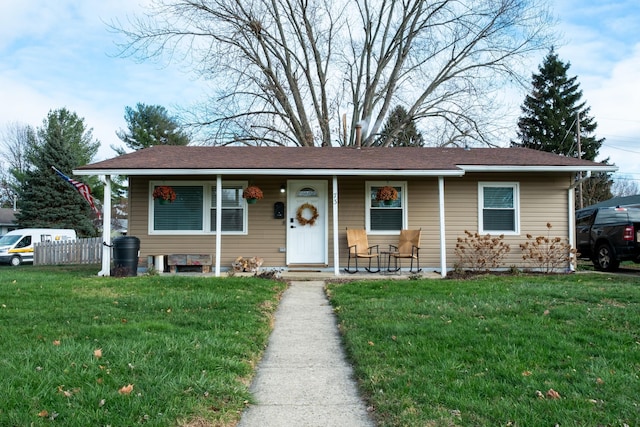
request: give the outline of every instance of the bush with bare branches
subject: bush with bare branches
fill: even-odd
[[[459,260],[457,264],[460,268],[476,272],[499,268],[502,264],[503,259],[510,251],[510,247],[508,243],[504,242],[504,235],[496,236],[491,236],[490,234],[482,235],[465,230],[466,237],[458,237],[455,249],[455,253]]]
[[[530,233],[526,235],[527,241],[519,245],[523,253],[522,257],[524,261],[529,263],[535,270],[547,273],[562,271],[566,270],[569,265],[575,265],[577,257],[577,251],[566,240],[559,237],[551,237],[550,233],[552,225],[547,222],[547,236],[538,236],[534,238]]]

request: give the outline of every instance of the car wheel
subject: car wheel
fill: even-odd
[[[13,266],[17,266],[21,265],[22,261],[20,257],[21,256],[15,256],[11,258],[10,263]]]
[[[605,243],[598,246],[596,253],[596,257],[593,262],[596,269],[604,271],[614,271],[618,269],[620,262],[616,260],[614,255],[609,245]]]

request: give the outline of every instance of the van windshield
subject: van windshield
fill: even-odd
[[[0,246],[10,246],[16,243],[17,241],[23,237],[24,236],[18,235],[5,235],[0,238]]]

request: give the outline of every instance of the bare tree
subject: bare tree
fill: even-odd
[[[1,155],[0,164],[0,203],[4,206],[12,204],[19,188],[19,181],[29,167],[29,163],[27,160],[27,154],[33,148],[36,141],[36,134],[34,128],[29,125],[17,122],[11,122],[6,124],[4,129],[0,133],[0,151]]]
[[[639,195],[640,193],[640,189],[637,181],[628,175],[615,177],[611,190],[613,197],[621,197]]]
[[[121,54],[146,58],[170,58],[190,61],[200,75],[210,80],[217,90],[196,122],[213,130],[209,138],[217,144],[242,143],[312,146],[355,145],[355,124],[363,124],[362,145],[374,145],[385,118],[393,106],[401,105],[421,128],[445,136],[440,145],[489,141],[487,127],[497,103],[491,103],[493,91],[505,81],[524,81],[518,67],[527,54],[549,45],[547,30],[550,20],[544,0],[447,0],[425,1],[395,0],[360,0],[355,2],[322,0],[155,0],[146,16],[131,19],[126,26],[117,21],[111,26],[129,36]]]

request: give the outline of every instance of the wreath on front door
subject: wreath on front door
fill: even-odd
[[[299,207],[297,211],[296,218],[300,225],[304,226],[308,224],[312,227],[319,216],[317,208],[313,205],[309,203],[304,203]],[[312,214],[311,218],[307,218],[303,215],[307,209],[310,210],[311,214]]]

